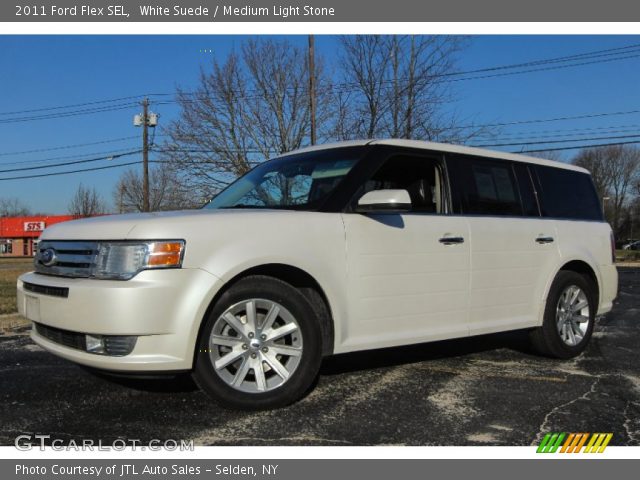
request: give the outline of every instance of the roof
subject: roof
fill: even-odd
[[[486,157],[494,159],[522,162],[572,170],[589,173],[589,171],[581,167],[567,163],[549,160],[518,154],[443,143],[430,142],[415,140],[393,139],[374,139],[372,140],[360,140],[340,142],[313,146],[289,152],[285,155],[343,147],[370,145],[389,145],[401,147],[462,154]]]

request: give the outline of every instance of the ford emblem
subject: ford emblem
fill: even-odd
[[[47,266],[51,266],[55,264],[56,262],[56,257],[55,250],[51,248],[48,248],[40,252],[39,259],[42,265]]]

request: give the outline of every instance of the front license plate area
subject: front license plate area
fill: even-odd
[[[40,307],[39,298],[30,296],[25,296],[25,315],[28,320],[38,322],[40,321]]]

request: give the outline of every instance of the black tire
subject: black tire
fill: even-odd
[[[577,356],[586,348],[593,331],[597,307],[596,300],[597,296],[595,292],[596,287],[591,280],[576,272],[563,270],[558,273],[552,284],[547,298],[542,326],[530,331],[530,339],[533,347],[539,354],[550,357],[562,359],[568,359]],[[580,342],[575,345],[569,345],[563,341],[558,331],[556,315],[560,297],[566,289],[572,285],[580,288],[585,294],[589,307],[589,321],[583,337]]]
[[[322,347],[321,332],[318,316],[305,296],[293,286],[272,277],[255,275],[242,279],[225,291],[217,301],[206,318],[198,339],[193,377],[197,385],[218,403],[229,408],[245,410],[259,410],[277,408],[291,404],[303,397],[314,383],[319,371],[322,357]],[[298,365],[283,384],[273,389],[262,392],[244,392],[233,387],[223,380],[214,367],[209,351],[209,340],[216,322],[227,309],[241,302],[254,298],[265,299],[279,304],[287,309],[295,319],[303,339],[303,348]]]

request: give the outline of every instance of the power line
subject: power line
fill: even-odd
[[[129,96],[110,99],[99,100],[81,103],[58,106],[50,107],[45,107],[27,110],[14,111],[6,112],[0,112],[0,115],[7,115],[22,114],[38,112],[45,111],[60,110],[64,109],[95,105],[100,104],[118,102],[126,100],[130,100],[139,99],[145,96],[143,95],[136,95],[134,96]],[[152,95],[166,95],[164,94],[149,94]]]
[[[130,162],[116,165],[111,165],[100,167],[94,167],[86,169],[72,170],[70,171],[56,172],[45,174],[40,174],[20,176],[16,177],[0,178],[0,181],[16,180],[37,178],[55,176],[65,175],[79,173],[96,171],[135,165],[140,163],[139,161]]]
[[[24,176],[0,178],[0,181],[4,181],[28,179],[67,175],[72,174],[98,171],[123,167],[128,166],[136,165],[140,164],[140,161],[135,161],[114,165],[109,165],[100,167],[96,167],[66,171],[43,174],[25,175]],[[156,160],[150,160],[149,163],[154,164],[165,164],[171,162]],[[213,179],[211,180],[224,185],[228,185],[229,183],[222,180]]]
[[[635,110],[591,113],[569,116],[554,117],[548,118],[543,118],[524,120],[517,120],[505,122],[500,122],[480,124],[467,124],[448,128],[449,130],[453,129],[458,130],[477,128],[511,126],[554,122],[607,117],[612,116],[621,116],[638,114],[640,113],[640,109]],[[158,136],[168,136],[162,134]]]
[[[597,133],[592,130],[578,133],[567,133],[549,134],[540,136],[528,135],[507,135],[504,137],[479,139],[478,141],[487,142],[491,141],[494,142],[513,142],[516,140],[523,140],[516,144],[525,144],[533,142],[537,140],[555,139],[557,138],[568,139],[572,137],[577,137],[572,141],[580,141],[580,137],[591,136]],[[610,129],[597,131],[598,134],[613,134],[632,133],[640,131],[637,127],[633,128],[614,130]],[[495,144],[485,144],[488,146],[500,146]]]
[[[629,124],[625,125],[615,125],[595,127],[584,127],[565,129],[551,129],[527,131],[504,132],[497,135],[489,133],[483,133],[477,134],[478,138],[488,138],[484,141],[500,141],[497,139],[524,139],[528,138],[535,139],[540,138],[533,135],[542,134],[556,134],[554,135],[548,135],[542,138],[560,136],[590,135],[594,132],[606,131],[617,132],[621,132],[640,128],[640,124]],[[576,132],[574,133],[561,133],[563,132]]]
[[[435,75],[422,81],[418,80],[415,84],[419,85],[422,83],[448,83],[475,80],[487,79],[547,71],[552,71],[575,67],[612,62],[640,57],[640,50],[638,54],[615,58],[598,60],[547,67],[534,68],[512,72],[497,73],[477,76],[471,76],[460,78],[444,78],[437,80],[441,77],[449,77],[456,74],[449,74]],[[329,86],[329,89],[337,90],[340,93],[349,93],[347,92],[358,90],[359,86],[348,86],[335,89]],[[383,89],[390,89],[395,87],[393,85],[380,87]],[[393,80],[382,82],[392,82]],[[402,82],[403,80],[397,80]]]
[[[639,144],[640,140],[634,140],[636,141],[619,142],[609,143],[593,144],[576,146],[566,147],[559,147],[539,149],[525,150],[515,151],[510,153],[532,153],[545,152],[556,151],[571,150],[591,148],[596,148],[610,146],[626,145],[635,144]]]
[[[469,145],[471,146],[480,148],[513,146],[522,145],[550,144],[567,143],[572,143],[584,141],[606,140],[613,139],[620,139],[640,137],[640,132],[632,135],[612,136],[600,137],[596,137],[584,139],[574,139],[552,140],[541,141],[525,142],[506,143],[496,144],[481,144]]]
[[[121,148],[121,149],[112,150],[79,154],[67,155],[27,161],[5,162],[0,163],[1,166],[18,165],[24,165],[35,164],[48,163],[54,161],[68,159],[73,159],[84,158],[94,156],[99,156],[103,155],[108,158],[121,153],[125,153],[131,151],[131,148],[127,148],[125,149]]]
[[[175,148],[162,148],[158,149],[153,149],[154,152],[163,153],[223,153],[227,152],[234,153],[272,153],[281,154],[287,152],[283,152],[276,150],[268,150],[264,151],[259,149],[222,149],[224,148],[216,149],[201,149]]]
[[[21,171],[27,171],[47,169],[56,167],[88,163],[104,160],[110,160],[131,155],[136,154],[141,152],[141,149],[136,151],[132,151],[115,155],[99,157],[55,164],[40,166],[24,167],[0,170],[0,173],[16,172]]]
[[[559,70],[569,68],[604,63],[609,63],[615,61],[623,60],[640,57],[640,51],[636,54],[622,57],[598,60],[547,67],[533,68],[511,72],[497,73],[477,76],[471,76],[460,78],[445,78],[441,80],[437,80],[437,78],[444,77],[449,77],[455,75],[454,73],[448,74],[436,75],[424,81],[425,82],[438,83],[445,83],[485,79],[494,78],[538,72]],[[358,87],[351,87],[342,91],[348,92]],[[431,78],[436,78],[436,80],[432,82]],[[486,69],[488,72],[494,69]],[[381,87],[384,88],[392,88],[392,86],[387,87]],[[419,81],[415,83],[420,83]]]
[[[128,137],[123,137],[92,142],[86,143],[67,145],[52,147],[43,148],[31,150],[10,152],[0,152],[0,156],[19,155],[59,150],[70,149],[101,144],[111,143],[115,143],[126,140],[135,139],[139,137],[135,136],[130,136]]]
[[[625,47],[591,52],[575,55],[515,64],[484,68],[459,72],[450,72],[428,76],[425,80],[416,82],[417,84],[424,83],[444,83],[492,78],[544,71],[550,71],[580,66],[623,60],[640,57],[639,45],[635,44]],[[354,82],[339,82],[322,88],[326,90],[341,93],[345,93],[359,89],[359,85]],[[534,68],[513,72],[497,73],[479,76],[475,74],[480,73],[519,68],[536,67],[557,63],[576,62],[565,65],[559,65],[550,67]],[[240,92],[234,92],[238,98],[249,99],[258,98],[257,89],[251,89],[252,95]],[[397,82],[405,82],[406,78],[382,80],[380,84],[392,84],[383,89],[395,88]],[[195,103],[199,99],[189,100],[184,98],[180,100],[170,100],[158,102],[158,104]],[[182,95],[203,97],[202,92],[181,92]],[[606,52],[612,50],[627,50],[615,53],[601,54],[596,53]],[[597,60],[582,61],[601,57],[616,57]],[[465,77],[463,78],[450,78],[452,77]]]
[[[458,129],[491,127],[520,125],[540,123],[546,123],[560,121],[567,121],[571,120],[595,118],[614,116],[631,115],[640,113],[640,110],[631,110],[627,111],[621,111],[598,113],[585,114],[570,116],[555,117],[539,119],[513,121],[496,123],[478,124],[470,124],[457,127],[452,127]]]
[[[541,64],[556,63],[564,61],[577,60],[587,57],[592,58],[614,55],[620,55],[630,53],[623,50],[636,50],[640,48],[640,44],[632,44],[627,46],[593,51],[561,57],[555,57],[531,61],[518,64],[510,64],[494,67],[488,67],[459,73],[460,75],[465,74],[481,73],[503,69],[527,67]],[[618,50],[619,54],[609,53],[606,52],[613,52]],[[455,73],[451,73],[450,75],[455,75]]]
[[[15,117],[4,119],[0,119],[0,124],[17,123],[38,120],[42,120],[64,118],[82,115],[85,115],[97,113],[102,113],[127,109],[137,107],[137,103],[129,103],[103,107],[99,107],[59,113],[20,117]]]

